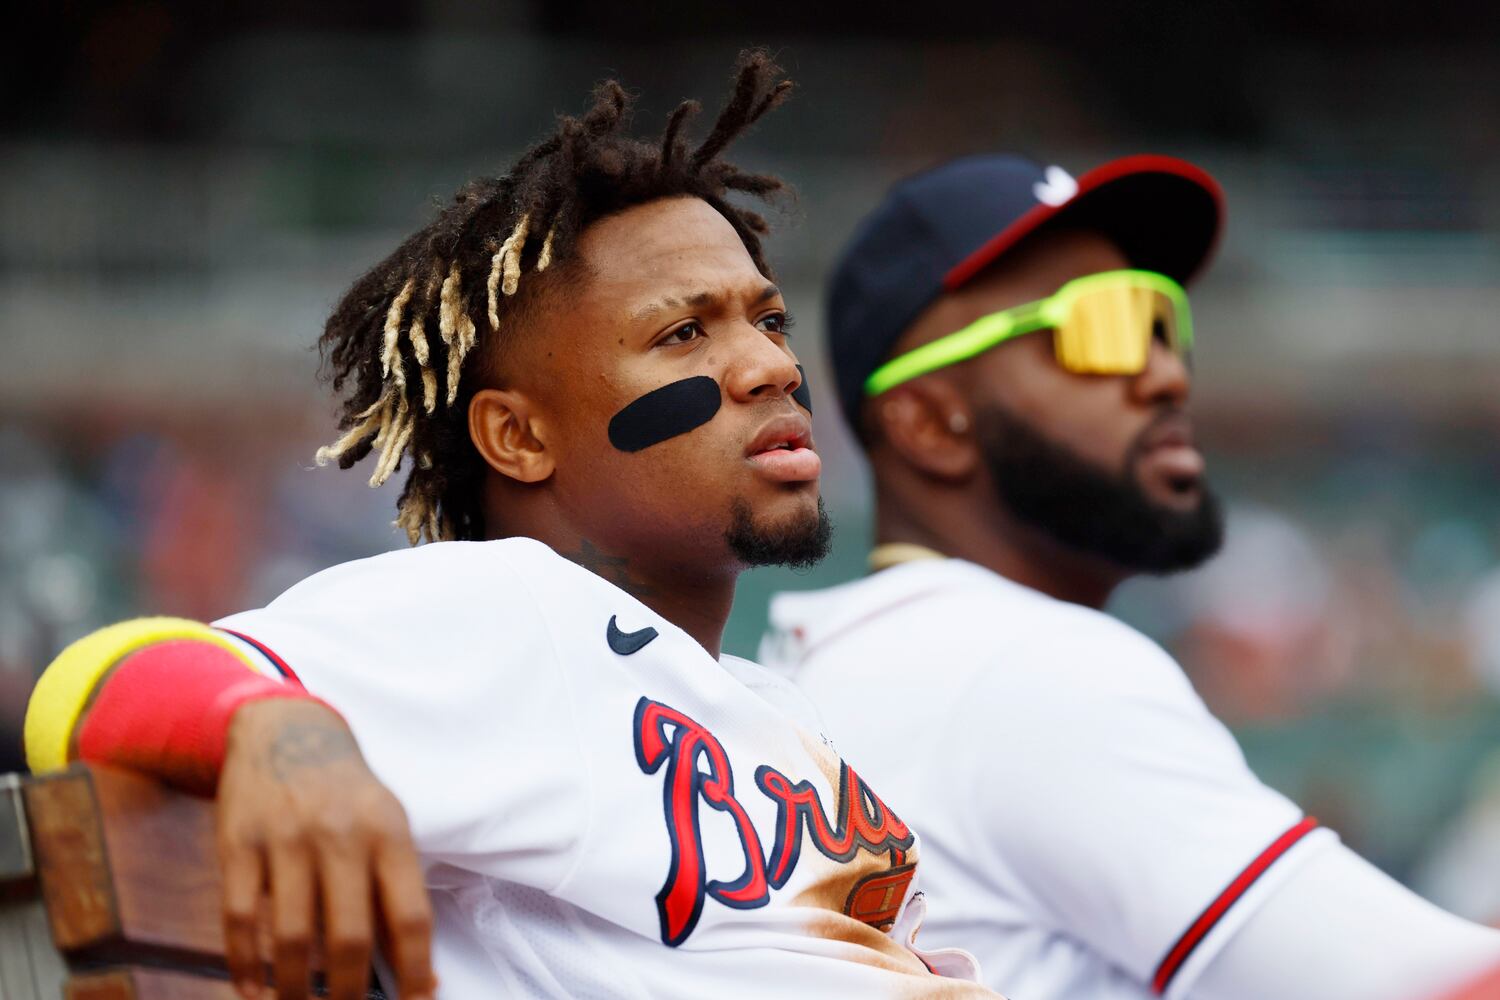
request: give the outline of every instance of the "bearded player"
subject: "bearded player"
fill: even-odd
[[[205,626],[157,618],[108,628],[67,649],[39,684],[27,722],[33,766],[60,766],[69,755],[136,766],[182,784],[218,788],[230,966],[242,993],[257,993],[256,902],[268,888],[277,992],[305,996],[312,927],[322,922],[332,997],[362,995],[376,920],[391,928],[391,978],[407,999],[433,995],[472,997],[988,996],[963,953],[917,953],[916,835],[829,747],[797,694],[753,664],[718,655],[738,573],[748,566],[816,561],[828,544],[804,383],[789,341],[787,310],[761,251],[762,218],[728,201],[733,191],[765,196],[780,185],[721,160],[725,145],[780,101],[789,86],[762,55],[744,60],[732,98],[703,143],[691,149],[681,134],[696,105],[679,106],[655,145],[622,134],[628,101],[617,84],[604,85],[593,109],[526,153],[507,175],[472,182],[437,219],[353,285],[330,318],[322,342],[343,400],[343,435],[318,456],[346,467],[368,459],[374,486],[406,467],[397,523],[431,544],[335,567],[303,581],[267,606]]]
[[[1221,223],[1220,190],[1202,170],[1168,157],[1131,157],[1078,178],[1011,156],[961,159],[900,183],[858,229],[832,280],[829,342],[844,413],[865,445],[875,481],[877,541],[868,578],[823,592],[777,596],[762,661],[788,670],[874,781],[924,821],[924,878],[934,905],[931,934],[974,951],[990,980],[1016,996],[1071,1000],[1136,1000],[1153,995],[1229,1000],[1415,1000],[1500,960],[1500,935],[1440,912],[1370,866],[1251,773],[1230,734],[1206,709],[1175,662],[1147,638],[1098,610],[1128,576],[1189,569],[1215,552],[1223,531],[1188,412],[1192,327],[1184,285],[1206,262]]]

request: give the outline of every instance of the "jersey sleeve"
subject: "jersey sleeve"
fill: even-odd
[[[576,859],[588,807],[588,780],[578,742],[570,680],[556,653],[546,619],[526,583],[494,543],[450,543],[344,564],[308,579],[262,609],[234,615],[213,623],[259,653],[267,670],[300,684],[344,715],[374,773],[403,803],[425,862],[446,864],[549,891],[563,880]]]
[[[1183,996],[1194,976],[1274,885],[1331,835],[1252,774],[1231,734],[1207,710],[1175,663],[1154,642],[1100,615],[1032,649],[1013,650],[979,681],[991,689],[961,702],[987,708],[988,754],[975,778],[989,835],[980,839],[995,852],[983,869],[1006,881],[1004,894],[1024,901],[1058,932],[1082,940],[1160,995]]]
[[[1500,963],[1500,931],[1471,923],[1436,908],[1340,844],[1319,853],[1275,891],[1214,958],[1193,985],[1193,1000],[1326,1000],[1333,997],[1357,997],[1363,1000],[1433,1000]]]

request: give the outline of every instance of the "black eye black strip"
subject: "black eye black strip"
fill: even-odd
[[[718,383],[709,376],[695,376],[670,383],[643,395],[621,409],[610,421],[608,433],[611,444],[623,452],[636,452],[693,430],[709,422],[720,408],[722,393]]]
[[[791,393],[791,398],[811,414],[812,411],[811,396],[805,371],[802,365],[798,364],[797,369],[802,377],[798,388]]]

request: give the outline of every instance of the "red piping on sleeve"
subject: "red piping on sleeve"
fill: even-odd
[[[1157,995],[1163,995],[1174,977],[1197,947],[1207,936],[1222,917],[1267,870],[1294,845],[1319,826],[1318,821],[1312,817],[1306,817],[1279,837],[1245,868],[1200,915],[1172,947],[1157,968],[1152,981],[1152,990]]]
[[[285,678],[305,690],[305,686],[292,668],[276,653],[264,644],[250,636],[240,632],[217,625],[218,630],[234,636],[252,646],[264,656],[282,673]]]

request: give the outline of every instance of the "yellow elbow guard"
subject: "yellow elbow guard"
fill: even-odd
[[[254,670],[244,653],[222,634],[202,623],[182,618],[156,617],[130,620],[100,629],[73,642],[55,658],[38,680],[29,699],[24,725],[24,745],[28,765],[34,774],[66,768],[73,731],[102,676],[119,661],[140,648],[167,640],[192,639],[208,642],[232,652]]]

